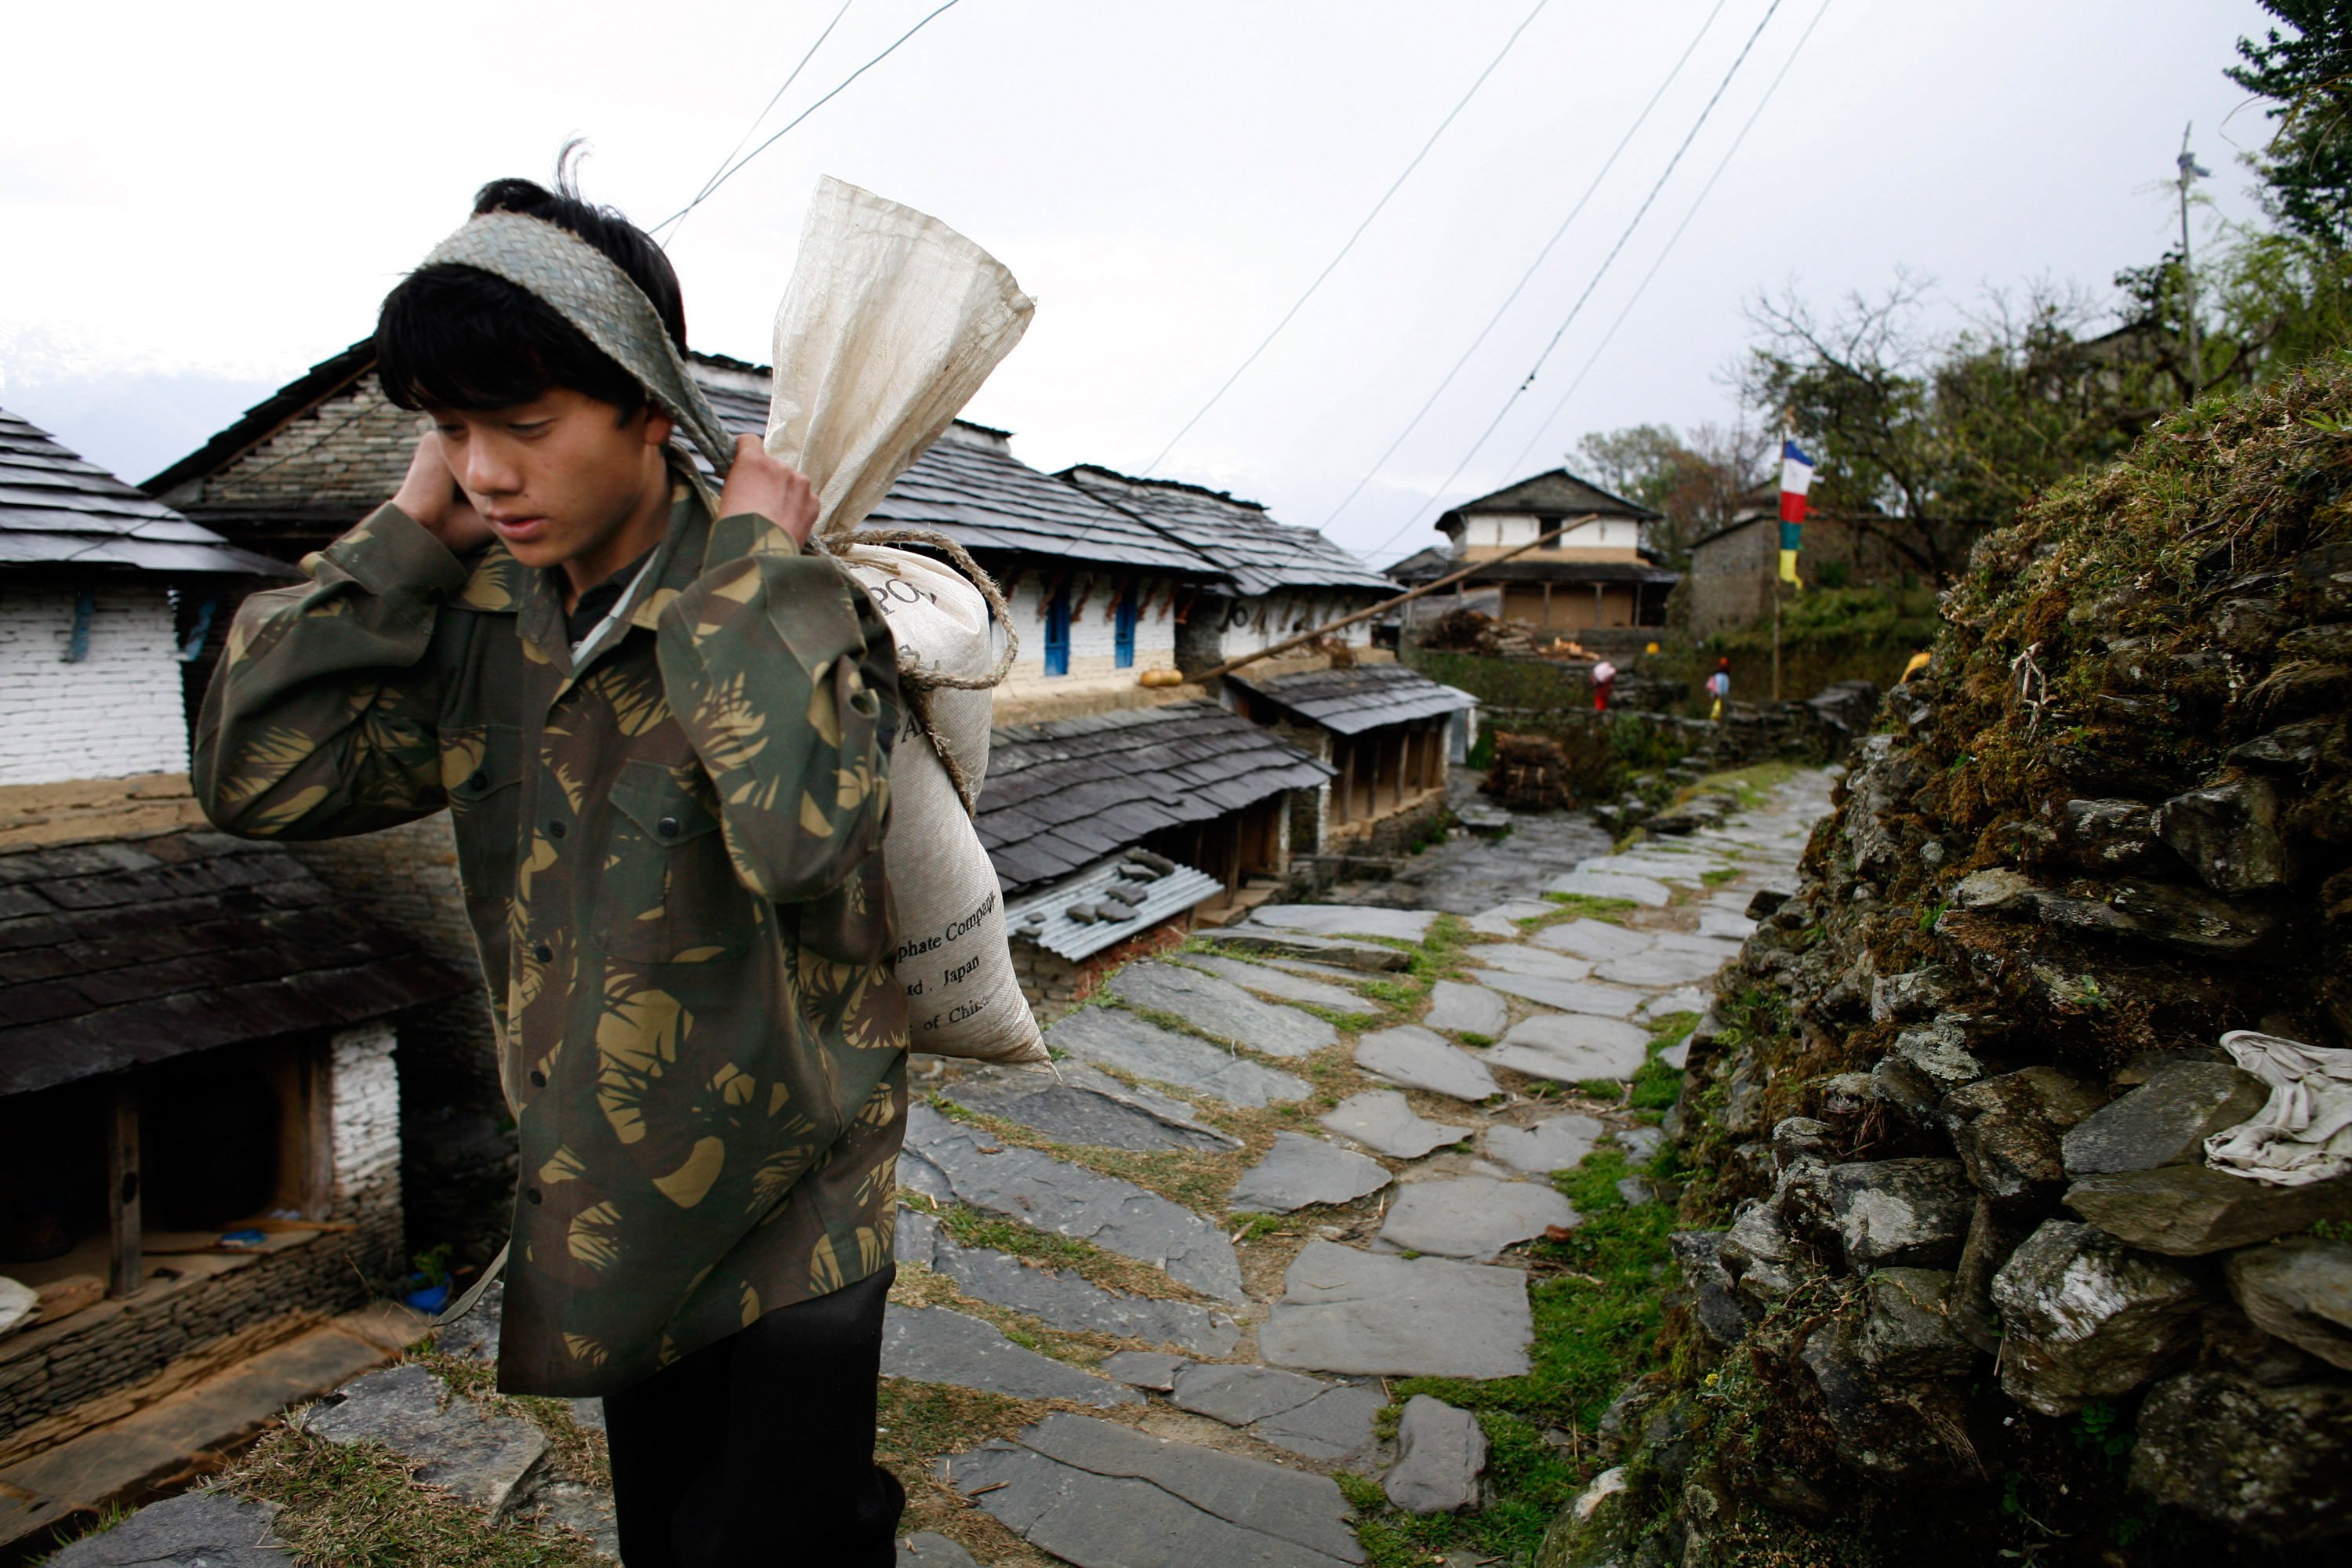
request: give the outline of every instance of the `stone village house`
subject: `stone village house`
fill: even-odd
[[[190,653],[226,626],[215,599],[291,574],[131,489],[16,416],[0,411],[0,1548],[171,1477],[201,1451],[236,1440],[285,1403],[328,1388],[394,1351],[405,1332],[361,1310],[372,1290],[404,1270],[398,1050],[405,1018],[463,983],[335,894],[284,847],[234,840],[207,828],[190,793],[181,673]],[[227,1391],[206,1377],[234,1365]]]
[[[1380,850],[1407,840],[1443,806],[1442,728],[1457,760],[1469,744],[1469,699],[1400,668],[1370,646],[1368,626],[1251,671],[1252,688],[1227,681],[1222,696],[1180,679],[1392,595],[1394,587],[1310,530],[1283,527],[1249,502],[1090,468],[1054,477],[1017,460],[1006,433],[959,420],[913,465],[871,515],[870,526],[936,528],[969,550],[1005,590],[1021,650],[995,700],[996,731],[977,825],[999,871],[1025,989],[1047,1014],[1080,994],[1088,973],[1204,922],[1234,919],[1292,884],[1305,856]],[[371,342],[320,363],[147,485],[152,493],[241,544],[290,562],[324,543],[396,489],[415,438],[416,419],[388,403],[375,379]],[[404,1058],[404,1115],[436,1133],[407,1151],[414,1235],[460,1237],[466,1256],[488,1256],[509,1175],[484,1007],[469,994],[434,1009]],[[318,874],[447,963],[472,971],[446,820],[437,817],[387,833],[297,849]],[[689,363],[721,418],[740,433],[763,432],[770,384],[761,366],[696,353]],[[1344,718],[1327,725],[1330,692],[1280,700],[1282,679],[1338,675]],[[1072,918],[1120,882],[1148,889],[1140,905],[1112,904],[1109,920]],[[1145,884],[1120,878],[1118,868],[1139,852],[1171,865]]]
[[[1433,525],[1449,539],[1389,567],[1389,576],[1405,586],[1418,585],[1529,543],[1570,520],[1592,516],[1546,545],[1475,573],[1462,584],[1415,604],[1410,625],[1424,622],[1483,593],[1494,596],[1492,613],[1538,634],[1567,637],[1597,647],[1640,644],[1644,631],[1665,625],[1666,602],[1680,574],[1653,563],[1641,549],[1642,530],[1662,515],[1560,468],[1528,478],[1445,511]]]

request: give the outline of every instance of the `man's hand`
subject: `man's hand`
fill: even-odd
[[[438,432],[428,428],[420,438],[403,482],[392,502],[456,553],[466,553],[489,542],[496,536],[459,488],[445,456]]]
[[[758,438],[748,435],[738,437],[734,461],[725,479],[718,513],[720,517],[758,513],[779,525],[799,544],[805,545],[818,513],[818,502],[807,477],[767,453]]]

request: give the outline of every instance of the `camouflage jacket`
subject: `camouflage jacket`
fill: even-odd
[[[451,809],[465,893],[498,1027],[501,1079],[519,1129],[520,1156],[499,1379],[508,1392],[574,1396],[614,1391],[782,1306],[860,1280],[890,1258],[895,1169],[905,1114],[906,1001],[894,979],[878,847],[887,810],[887,749],[898,718],[893,642],[867,596],[832,560],[802,552],[764,517],[712,519],[697,486],[678,480],[667,531],[615,631],[588,645],[575,670],[555,587],[496,545],[463,560],[389,504],[306,563],[310,584],[254,595],[240,609],[205,706],[196,744],[195,791],[215,824],[244,836],[302,840],[358,834]]]

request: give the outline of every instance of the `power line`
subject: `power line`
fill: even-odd
[[[1783,0],[1773,0],[1638,209],[1523,381],[1514,388],[1475,442],[1417,510],[1370,555],[1383,552],[1418,524],[1481,450],[1538,375],[1545,363],[1634,232],[1775,14]]]
[[[674,224],[766,150],[843,91],[865,73],[888,57],[937,17],[959,4],[961,0],[945,0],[877,55],[859,66],[841,82],[749,153],[740,157],[708,183],[704,192],[680,210],[653,226],[657,230]]]
[[[1509,471],[1517,471],[1573,396],[1657,274],[1768,105],[1832,2],[1824,0],[1692,205],[1606,332],[1571,382],[1509,466]]]
[[[841,7],[812,43],[772,97],[755,117],[733,148],[722,157],[713,174],[674,220],[681,229],[684,219],[715,187],[717,182],[756,132],[760,124],[776,106],[845,15],[854,0],[844,0]]]
[[[1601,183],[1664,95],[1729,1],[1717,0],[1715,6],[1639,115],[1634,120],[1561,223],[1541,247],[1511,290],[1417,412],[1326,518],[1321,527],[1328,529],[1378,473],[1419,425],[1499,322],[1591,199]]]
[[[1355,228],[1347,240],[1255,349],[1142,469],[1145,473],[1155,471],[1187,434],[1201,421],[1282,332],[1354,247],[1363,234],[1507,55],[1549,0],[1539,0],[1509,36],[1504,45]]]

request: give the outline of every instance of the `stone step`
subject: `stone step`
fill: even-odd
[[[1371,1011],[1371,1005],[1346,987],[1261,963],[1211,953],[1183,953],[1176,961],[1261,994],[1348,1014]]]
[[[1466,1139],[1475,1130],[1471,1127],[1427,1121],[1413,1111],[1402,1092],[1380,1089],[1353,1094],[1318,1120],[1328,1129],[1376,1152],[1394,1158],[1419,1159],[1437,1148]]]
[[[1221,1357],[1231,1352],[1240,1332],[1232,1319],[1193,1303],[1130,1295],[1104,1289],[1072,1270],[1046,1268],[993,1248],[967,1247],[939,1233],[937,1221],[917,1210],[900,1211],[897,1258],[924,1265],[951,1280],[964,1295],[1028,1315],[1049,1327],[1073,1332],[1096,1332],[1178,1348],[1194,1356]]]
[[[1033,1426],[945,1460],[941,1470],[955,1488],[1038,1550],[1082,1568],[1329,1568],[1365,1562],[1339,1489],[1330,1479],[1145,1434],[1100,1419],[1058,1413]]]
[[[1264,1441],[1315,1461],[1345,1468],[1359,1466],[1375,1447],[1374,1421],[1388,1397],[1381,1389],[1324,1381],[1262,1365],[1191,1365],[1178,1371],[1171,1382],[1170,1403],[1246,1431]]]
[[[1641,992],[1629,988],[1589,982],[1570,981],[1497,972],[1487,974],[1486,982],[1495,989],[1554,1009],[1624,1019],[1646,999]]]
[[[1211,939],[1221,948],[1253,956],[1307,960],[1348,970],[1377,973],[1402,971],[1409,966],[1410,955],[1402,950],[1374,943],[1316,936],[1301,931],[1245,925],[1213,932]]]
[[[1438,919],[1441,911],[1341,904],[1283,904],[1263,906],[1254,912],[1247,925],[1327,937],[1375,937],[1417,942],[1424,939],[1431,925]]]
[[[1220,1230],[1189,1210],[1129,1182],[1097,1173],[1027,1148],[994,1145],[979,1131],[918,1103],[910,1108],[900,1181],[920,1192],[932,1184],[931,1195],[949,1197],[1047,1231],[1087,1240],[1105,1249],[1150,1265],[1202,1294],[1236,1303],[1247,1300],[1233,1245]]]
[[[1265,1055],[1279,1058],[1299,1058],[1338,1043],[1338,1031],[1330,1022],[1289,1006],[1262,1001],[1227,980],[1188,967],[1157,961],[1129,964],[1116,973],[1108,988],[1109,994],[1131,1007],[1173,1015],[1196,1030],[1223,1043],[1245,1047]]]
[[[1402,1026],[1364,1034],[1357,1042],[1354,1059],[1359,1068],[1393,1083],[1475,1103],[1501,1091],[1489,1071],[1478,1058],[1419,1026]]]
[[[279,1510],[273,1504],[242,1500],[226,1493],[197,1491],[171,1498],[142,1508],[107,1531],[77,1541],[47,1559],[47,1568],[299,1568],[297,1557],[274,1535],[271,1526]]]
[[[1319,1239],[1309,1242],[1286,1270],[1284,1293],[1257,1335],[1261,1359],[1271,1365],[1364,1375],[1432,1375],[1484,1379],[1525,1374],[1534,1330],[1524,1274],[1516,1269],[1436,1258],[1373,1254]]]
[[[339,1445],[371,1441],[412,1462],[415,1479],[446,1489],[467,1506],[493,1520],[505,1511],[548,1447],[537,1426],[518,1417],[490,1415],[454,1394],[446,1383],[420,1363],[407,1363],[368,1374],[342,1386],[335,1402],[311,1409],[301,1424],[310,1434]]]
[[[1066,1016],[1045,1033],[1048,1047],[1134,1075],[1245,1108],[1304,1100],[1310,1090],[1303,1080],[1198,1038],[1173,1033],[1116,1008],[1083,1007]]]
[[[884,1376],[967,1388],[1024,1399],[1049,1399],[1107,1408],[1142,1402],[1142,1396],[1125,1384],[1095,1375],[1014,1343],[988,1322],[944,1308],[892,1306],[886,1311],[881,1368]]]
[[[1228,1199],[1233,1209],[1266,1213],[1286,1213],[1313,1205],[1343,1205],[1367,1196],[1390,1184],[1390,1171],[1374,1160],[1306,1134],[1280,1131],[1265,1157],[1240,1176]]]
[[[1175,1149],[1231,1150],[1242,1147],[1240,1141],[1201,1121],[1189,1103],[1154,1089],[1125,1083],[1082,1063],[1067,1061],[1047,1068],[982,1067],[965,1071],[948,1085],[945,1093],[958,1104],[1015,1122],[1064,1142],[1134,1151]]]

